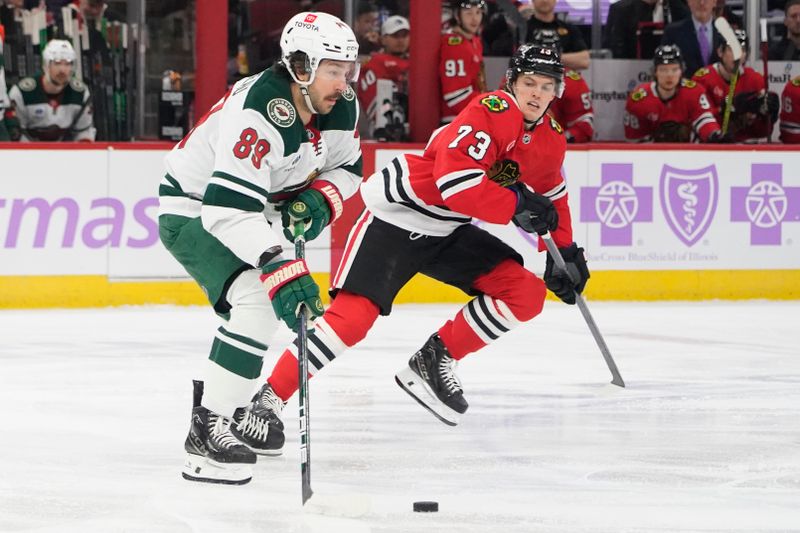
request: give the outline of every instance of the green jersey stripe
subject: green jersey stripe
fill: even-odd
[[[361,155],[358,160],[354,163],[350,165],[343,165],[339,167],[349,172],[358,176],[362,176],[363,172],[363,158]]]
[[[268,346],[252,339],[238,334],[227,331],[224,327],[220,326],[217,330],[223,335],[260,350],[266,351],[268,348]]]
[[[246,379],[255,379],[260,376],[263,364],[263,358],[233,346],[222,341],[216,337],[213,342],[209,359],[225,369],[233,373]]]
[[[232,182],[249,189],[257,193],[261,196],[265,198],[267,197],[268,193],[266,190],[252,183],[221,171],[215,171],[212,173],[212,177],[216,177],[224,179]]]
[[[203,198],[203,204],[213,206],[232,208],[244,211],[255,212],[259,212],[263,211],[265,207],[264,203],[249,196],[221,186],[216,184],[210,183]]]
[[[189,197],[185,193],[169,185],[164,184],[160,184],[158,192],[159,192],[159,196]]]
[[[168,182],[172,186],[179,191],[183,192],[183,190],[181,186],[177,180],[169,174],[167,172],[164,177]]]

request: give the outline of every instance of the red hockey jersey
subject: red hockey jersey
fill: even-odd
[[[475,218],[492,223],[507,224],[515,212],[517,201],[516,194],[490,179],[487,174],[495,162],[510,159],[518,163],[520,171],[519,180],[552,200],[560,215],[559,228],[552,234],[558,246],[568,246],[572,241],[572,231],[565,184],[561,172],[566,146],[562,127],[549,116],[543,117],[532,130],[524,130],[522,112],[513,96],[504,91],[494,91],[474,98],[452,123],[434,132],[422,156],[403,154],[392,160],[389,165],[369,177],[360,189],[367,207],[375,216],[409,231],[427,235],[444,236]]]
[[[703,88],[691,80],[683,79],[674,96],[665,102],[657,95],[655,81],[640,84],[629,96],[626,103],[624,120],[625,138],[630,141],[652,141],[654,133],[661,122],[676,122],[687,125],[696,137],[705,142],[712,133],[720,128],[712,113],[710,104]]]
[[[396,84],[398,91],[406,92],[407,88],[407,79],[409,68],[409,59],[383,53],[377,53],[372,55],[370,59],[361,70],[358,83],[358,98],[368,118],[374,120],[376,109],[376,85],[378,80],[389,80]]]
[[[458,33],[452,32],[441,35],[439,73],[442,97],[441,108],[441,122],[450,123],[460,111],[465,108],[472,98],[486,90],[483,66],[483,46],[480,37],[476,35],[469,39]]]
[[[781,97],[780,130],[780,138],[783,143],[800,143],[800,76],[788,81],[783,90]]]
[[[721,64],[718,62],[698,70],[694,75],[692,79],[705,88],[707,96],[711,104],[713,113],[718,124],[722,125],[725,106],[725,101],[731,84],[720,75]],[[732,115],[729,129],[734,135],[734,140],[740,142],[754,141],[767,136],[767,117],[761,116],[747,118],[742,116],[736,121]],[[743,93],[753,92],[764,95],[764,80],[763,76],[749,67],[744,67],[740,72],[734,91],[734,96]]]
[[[550,107],[550,111],[558,122],[565,127],[567,138],[571,138],[572,142],[582,143],[591,141],[594,133],[593,122],[594,117],[591,96],[591,91],[587,83],[577,71],[570,70],[565,73],[565,89],[562,97],[554,100]]]

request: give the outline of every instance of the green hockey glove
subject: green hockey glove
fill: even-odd
[[[298,323],[298,313],[300,305],[304,303],[311,320],[322,315],[324,310],[320,296],[320,289],[309,273],[308,268],[304,260],[281,260],[263,266],[260,278],[267,291],[277,317],[284,321],[289,328],[296,331]]]

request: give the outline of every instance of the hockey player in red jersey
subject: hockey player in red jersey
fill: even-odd
[[[575,291],[581,292],[590,276],[583,252],[573,241],[566,186],[561,171],[566,145],[562,127],[545,113],[551,102],[563,92],[563,68],[556,49],[524,45],[512,56],[507,74],[508,88],[479,95],[449,124],[434,133],[422,155],[401,154],[362,183],[361,192],[366,208],[349,235],[342,261],[332,281],[333,302],[308,337],[309,371],[311,376],[363,339],[379,315],[389,315],[397,292],[418,272],[463,290],[474,298],[436,331],[395,378],[399,385],[446,424],[455,425],[468,406],[455,370],[456,362],[537,315],[542,311],[547,287],[568,304],[575,304]],[[554,270],[552,259],[548,257],[543,281],[522,266],[522,257],[503,241],[470,223],[473,218],[502,225],[512,221],[528,233],[551,233],[577,283]],[[279,360],[253,407],[270,406],[273,416],[298,388],[297,348],[290,345]]]
[[[800,143],[800,76],[788,81],[781,94],[782,108],[780,115],[780,138],[783,143]]]
[[[568,143],[583,143],[591,141],[594,133],[593,124],[594,116],[590,88],[579,72],[570,69],[565,72],[565,87],[563,96],[553,101],[549,111],[553,116],[565,129],[565,136]],[[552,29],[539,29],[534,32],[532,44],[558,47],[560,52],[560,39],[557,32]]]
[[[482,24],[485,6],[485,0],[454,0],[450,3],[454,19],[456,23],[451,32],[444,33],[441,38],[439,72],[442,97],[441,108],[441,123],[449,123],[478,94],[486,90],[483,60],[483,46],[478,32]]]
[[[744,65],[747,57],[748,41],[746,33],[742,30],[733,30],[743,49],[738,78],[734,90],[734,97],[729,126],[732,138],[738,142],[757,142],[766,139],[777,119],[779,104],[777,93],[766,93],[763,75]],[[721,58],[719,62],[714,63],[700,69],[691,78],[704,87],[717,122],[722,125],[726,98],[728,94],[735,64],[731,48],[722,40],[717,47],[717,55]]]
[[[381,30],[383,48],[381,52],[373,54],[361,70],[358,86],[358,97],[365,111],[365,118],[368,125],[368,137],[383,140],[399,141],[406,140],[405,130],[407,113],[407,80],[409,68],[408,56],[410,27],[408,20],[400,16],[391,16],[383,24]]]
[[[712,114],[711,107],[704,90],[693,81],[683,78],[683,62],[680,50],[676,45],[661,45],[654,52],[654,80],[638,85],[627,99],[624,120],[625,137],[627,141],[642,142],[686,142],[696,138],[703,142],[722,142],[726,140],[722,135],[719,125]]]

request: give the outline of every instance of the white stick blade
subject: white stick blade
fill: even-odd
[[[741,45],[736,37],[733,30],[727,20],[721,16],[714,20],[714,26],[720,34],[725,40],[727,45],[731,48],[734,60],[739,61],[743,55],[743,51]]]

